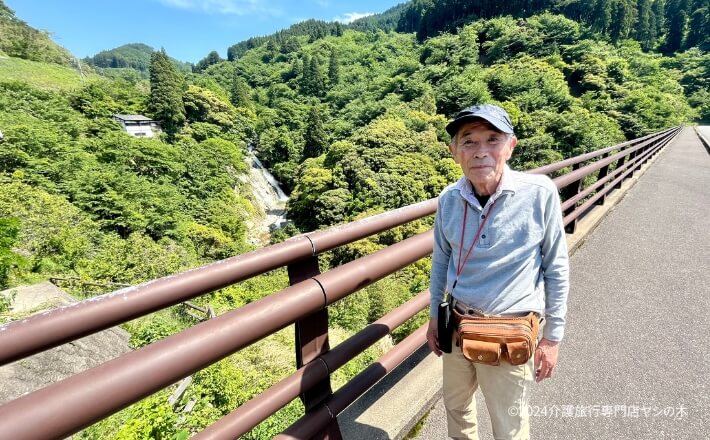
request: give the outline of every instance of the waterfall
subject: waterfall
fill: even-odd
[[[255,168],[259,170],[264,178],[274,191],[275,191],[280,202],[286,202],[289,198],[285,194],[281,188],[279,183],[273,176],[263,165],[261,161],[250,151],[249,153],[252,161],[252,168]]]
[[[282,226],[286,221],[286,203],[289,198],[282,190],[279,183],[254,154],[252,144],[247,149],[245,160],[249,165],[249,175],[245,182],[251,186],[257,202],[265,214],[264,218],[259,225],[255,225],[260,233],[259,237],[255,235],[249,240],[256,244],[262,244],[261,236],[266,237],[272,230]]]

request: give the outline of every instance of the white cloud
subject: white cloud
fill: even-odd
[[[268,6],[269,2],[265,0],[159,0],[162,4],[181,9],[192,10],[196,10],[208,13],[239,15],[258,14],[264,14],[274,16],[282,15],[285,11]]]
[[[358,19],[366,17],[375,14],[372,12],[361,13],[355,12],[351,12],[349,13],[345,13],[339,16],[333,18],[333,21],[337,21],[346,24],[348,24]]]

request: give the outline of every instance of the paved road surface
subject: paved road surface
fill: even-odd
[[[630,439],[710,439],[710,257],[710,156],[691,129],[687,127],[663,153],[571,259],[572,287],[569,301],[567,329],[555,378],[534,386],[531,401],[532,409],[538,413],[531,421],[532,439]],[[439,400],[416,439],[446,439],[443,406]],[[479,396],[479,410],[481,439],[492,439],[486,412]],[[710,127],[701,127],[706,136],[710,140]]]

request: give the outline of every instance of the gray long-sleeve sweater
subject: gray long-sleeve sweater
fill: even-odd
[[[475,196],[470,181],[465,177],[444,189],[439,198],[434,230],[435,240],[430,284],[431,300],[430,316],[436,317],[438,304],[443,300],[446,291],[458,300],[490,314],[507,314],[534,311],[546,317],[543,335],[547,340],[558,341],[563,339],[567,298],[569,289],[569,261],[558,193],[554,184],[548,177],[517,172],[506,166],[497,190],[482,208]],[[468,252],[478,229],[490,208],[489,217],[473,250],[466,261],[454,290],[460,248],[462,261]],[[463,245],[460,241],[464,216],[464,206],[468,211]]]

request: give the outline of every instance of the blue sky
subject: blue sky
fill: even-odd
[[[223,58],[229,46],[252,36],[265,35],[307,19],[338,20],[345,22],[354,17],[381,12],[406,0],[356,0],[348,1],[324,0],[120,0],[4,0],[7,6],[14,10],[19,18],[36,28],[49,31],[55,41],[81,58],[128,43],[144,43],[157,48],[164,47],[170,56],[183,61],[197,62],[212,50],[217,50]]]

